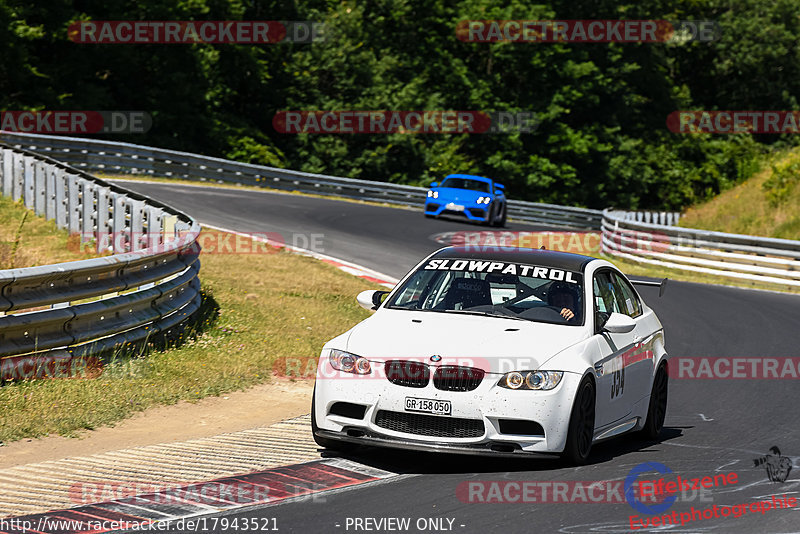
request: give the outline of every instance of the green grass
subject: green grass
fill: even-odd
[[[8,197],[0,196],[0,269],[6,269],[35,266],[91,258],[97,254],[80,252],[77,238],[70,237],[66,231],[57,228],[54,221],[48,221],[26,208],[22,202],[15,202]]]
[[[708,230],[797,240],[800,239],[800,147],[776,152],[767,159],[759,172],[746,181],[704,203],[688,209],[681,219],[680,226]]]
[[[178,348],[151,353],[145,358],[123,359],[113,363],[97,378],[26,381],[0,386],[0,442],[52,434],[73,435],[82,430],[112,424],[150,407],[221,394],[269,381],[274,370],[283,375],[285,362],[314,361],[324,343],[366,317],[369,313],[356,305],[354,297],[360,291],[378,287],[313,258],[273,250],[267,254],[203,254],[201,274],[203,290],[217,302],[221,310],[218,319],[205,323],[204,331]]]

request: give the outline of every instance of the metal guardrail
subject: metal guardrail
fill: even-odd
[[[641,263],[750,281],[796,287],[800,286],[800,241],[715,232],[640,222],[627,218],[625,212],[604,210],[602,225],[602,249],[604,253]]]
[[[88,357],[98,358],[129,344],[137,344],[177,334],[182,323],[199,309],[201,301],[198,273],[200,267],[196,237],[200,230],[199,224],[188,216],[156,200],[108,183],[53,159],[22,149],[0,144],[0,185],[3,193],[80,237],[82,244],[113,255],[57,264],[0,271],[0,379],[33,378],[58,374],[56,369],[75,368],[69,362]]]
[[[624,220],[631,221],[649,223],[670,226],[675,226],[678,224],[681,214],[677,212],[651,211],[616,211]]]
[[[670,212],[630,212],[610,210],[603,211],[511,200],[508,204],[509,216],[515,219],[568,228],[602,231],[602,250],[607,254],[649,264],[746,280],[793,286],[800,285],[799,266],[800,242],[680,228],[676,225],[681,214]],[[219,181],[382,202],[399,205],[422,206],[425,197],[426,188],[337,177],[241,163],[222,159],[138,145],[77,138],[8,132],[0,132],[0,139],[85,169],[150,176],[160,176]]]
[[[427,188],[323,175],[256,165],[139,145],[78,138],[9,132],[0,132],[0,140],[56,159],[86,170],[172,177],[194,180],[211,180],[258,186],[401,205],[421,207],[425,201]],[[599,230],[603,213],[598,210],[510,200],[508,204],[508,216],[518,220],[569,228]]]

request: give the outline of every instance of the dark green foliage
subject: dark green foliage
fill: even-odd
[[[0,0],[0,109],[144,110],[154,117],[149,134],[118,136],[117,140],[177,149],[268,165],[371,180],[423,185],[450,172],[478,172],[505,182],[510,198],[596,207],[676,209],[709,197],[750,175],[768,144],[793,144],[791,137],[670,133],[665,120],[672,111],[697,109],[742,110],[797,109],[800,90],[800,21],[795,0],[699,0],[665,1],[555,0],[534,6],[515,0],[372,0],[368,2],[321,0],[276,1],[272,0],[52,0],[32,2]],[[722,39],[711,43],[598,44],[466,43],[456,38],[456,22],[467,19],[580,19],[618,19],[717,20]],[[540,124],[533,133],[506,135],[426,134],[369,135],[365,134],[280,134],[272,127],[272,117],[281,110],[486,110],[535,112]],[[87,20],[315,20],[327,23],[325,42],[311,44],[235,45],[191,44],[151,45],[80,45],[67,40],[67,28],[72,21]]]

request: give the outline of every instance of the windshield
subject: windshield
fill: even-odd
[[[440,187],[472,190],[477,192],[490,193],[490,183],[478,180],[462,178],[447,178],[441,183]]]
[[[484,260],[450,259],[433,259],[416,271],[385,305],[389,308],[448,313],[463,313],[505,317],[540,322],[578,326],[583,324],[583,278],[581,273],[541,266]]]

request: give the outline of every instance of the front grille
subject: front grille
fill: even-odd
[[[482,420],[436,416],[381,410],[377,413],[375,422],[377,426],[398,432],[435,437],[460,438],[473,438],[482,436],[484,432],[484,425]]]
[[[480,384],[484,377],[484,370],[475,368],[458,366],[441,366],[435,371],[433,379],[434,386],[439,390],[462,392],[471,391],[477,388]]]
[[[426,211],[435,211],[439,209],[440,205],[441,204],[435,203],[430,203],[426,204]]]
[[[396,385],[415,388],[422,388],[426,387],[429,381],[430,373],[428,365],[419,362],[403,360],[390,360],[385,363],[385,368],[387,379],[392,383]]]

